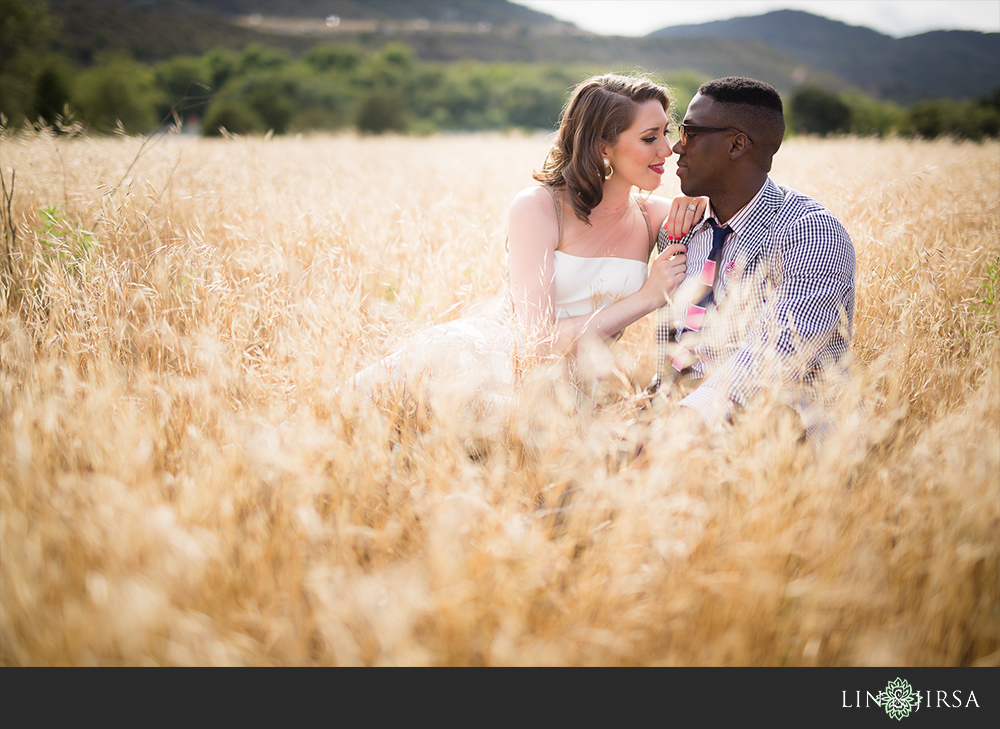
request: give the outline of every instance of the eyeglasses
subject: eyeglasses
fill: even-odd
[[[687,146],[689,135],[719,131],[733,131],[744,134],[752,144],[753,140],[746,133],[739,129],[733,127],[719,126],[708,126],[684,124],[678,125],[679,141],[683,146]]]

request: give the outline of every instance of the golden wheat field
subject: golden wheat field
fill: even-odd
[[[0,139],[4,191],[0,347],[0,662],[4,665],[624,665],[723,666],[1000,665],[1000,143],[791,138],[777,155],[771,177],[822,200],[844,223],[857,247],[857,310],[843,428],[817,451],[797,445],[761,408],[686,451],[672,447],[669,427],[634,466],[614,468],[608,454],[631,413],[629,396],[646,385],[656,364],[651,317],[632,326],[604,363],[605,388],[588,396],[556,377],[521,401],[506,431],[481,444],[450,411],[408,416],[356,402],[338,392],[338,384],[413,334],[497,296],[504,286],[506,205],[544,159],[546,136],[510,134],[360,138],[352,135],[208,140],[171,135],[151,140],[7,132]],[[677,194],[675,176],[657,194]]]

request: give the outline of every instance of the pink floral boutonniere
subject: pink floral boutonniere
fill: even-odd
[[[744,261],[739,260],[727,262],[723,268],[722,280],[723,280],[727,288],[731,285],[735,285],[741,278],[745,269]]]

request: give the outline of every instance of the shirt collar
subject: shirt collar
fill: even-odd
[[[717,220],[716,222],[722,227],[729,226],[735,233],[739,233],[744,226],[751,215],[752,211],[767,185],[766,178],[761,187],[750,201],[728,221],[724,224]],[[709,202],[702,225],[707,227],[709,219],[715,217],[714,212]]]

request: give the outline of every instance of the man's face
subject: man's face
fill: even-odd
[[[692,132],[687,135],[687,144],[683,145],[680,140],[672,148],[677,157],[677,172],[683,194],[690,196],[706,196],[711,198],[721,187],[729,171],[729,151],[732,143],[733,131],[713,131],[709,132]],[[690,125],[707,126],[729,126],[718,109],[712,110],[716,105],[713,97],[696,94],[690,103],[683,122]]]

